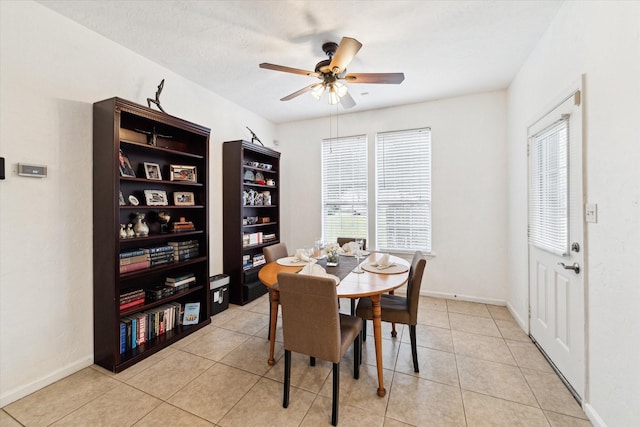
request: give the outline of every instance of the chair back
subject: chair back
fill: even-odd
[[[338,237],[337,240],[338,245],[341,247],[345,244],[349,242],[353,242],[358,238],[344,237]],[[365,250],[366,250],[366,239],[364,238],[362,238],[363,245],[362,249]]]
[[[409,272],[407,291],[407,308],[409,312],[410,324],[416,325],[417,321],[417,315],[421,284],[426,263],[422,252],[416,251],[413,258]]]
[[[276,243],[278,244],[271,245],[263,248],[263,252],[265,259],[267,263],[274,261],[280,258],[288,257],[288,252],[285,243]]]
[[[335,363],[339,363],[341,356],[341,337],[338,301],[335,281],[331,278],[280,272],[278,278],[280,303],[282,308],[282,322],[284,345],[285,349]]]

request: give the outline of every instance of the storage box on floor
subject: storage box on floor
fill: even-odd
[[[229,304],[229,286],[230,280],[229,275],[221,274],[210,277],[211,308],[211,316],[219,313],[227,309]]]

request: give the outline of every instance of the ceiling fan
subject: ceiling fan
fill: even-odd
[[[330,105],[340,103],[345,108],[351,108],[355,106],[355,102],[348,92],[348,88],[341,81],[349,83],[390,84],[400,84],[404,79],[404,73],[352,73],[346,74],[346,68],[363,45],[354,38],[343,37],[339,45],[333,42],[324,43],[321,48],[329,58],[321,61],[315,66],[315,71],[310,71],[267,63],[258,64],[260,68],[314,77],[318,78],[322,82],[312,84],[282,98],[281,101],[287,101],[309,91],[318,100],[326,90],[328,92]]]

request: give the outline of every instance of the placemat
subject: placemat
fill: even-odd
[[[369,272],[380,274],[396,274],[403,273],[409,270],[409,266],[401,264],[396,264],[386,268],[380,269],[376,266],[371,265],[371,263],[363,263],[361,266],[362,269]]]

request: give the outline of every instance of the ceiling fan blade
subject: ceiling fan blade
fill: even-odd
[[[354,100],[349,93],[348,91],[343,97],[342,95],[340,102],[343,108],[345,109],[349,109],[355,106],[356,104]]]
[[[281,97],[281,101],[287,101],[292,99],[298,96],[310,91],[313,87],[317,85],[319,83],[315,83],[313,84],[305,87],[289,95],[282,98]]]
[[[362,46],[360,42],[355,39],[347,37],[343,37],[335,53],[332,58],[329,68],[334,74],[338,74],[342,73],[353,59]]]
[[[404,79],[404,73],[351,73],[344,76],[344,80],[350,83],[361,83],[384,84],[400,84]]]
[[[321,77],[320,74],[312,71],[305,70],[273,64],[267,63],[263,63],[259,64],[260,68],[291,73],[296,74],[309,76],[316,77]]]

